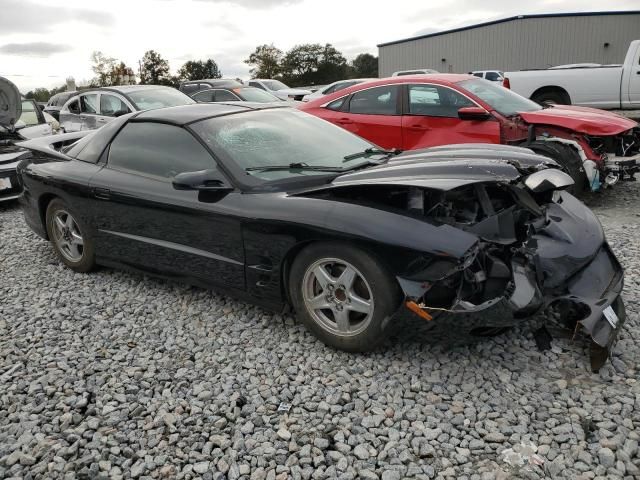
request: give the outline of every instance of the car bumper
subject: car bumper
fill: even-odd
[[[625,319],[615,319],[605,315],[605,311],[615,303],[623,288],[624,282],[624,274],[621,266],[607,244],[605,243],[592,261],[582,270],[573,276],[567,287],[567,293],[556,297],[552,301],[564,300],[572,302],[583,309],[588,314],[578,322],[591,337],[594,342],[601,347],[608,348],[612,346]]]
[[[640,153],[635,155],[622,157],[613,155],[609,156],[605,159],[605,170],[621,180],[633,180],[635,179],[634,175],[640,171]]]
[[[6,164],[0,164],[0,202],[10,201],[18,198],[22,190],[17,175],[16,168],[19,161],[18,161]]]

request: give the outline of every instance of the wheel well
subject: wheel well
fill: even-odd
[[[58,197],[54,194],[47,193],[41,196],[38,201],[38,210],[39,214],[42,224],[44,232],[48,240],[48,234],[46,224],[46,213],[48,206],[52,200]]]
[[[538,96],[547,93],[558,93],[563,96],[567,103],[566,104],[571,105],[571,98],[569,94],[563,87],[557,86],[546,86],[538,89],[532,94],[530,98],[533,99]]]
[[[312,244],[318,242],[315,240],[309,240],[297,244],[290,249],[286,254],[282,262],[281,270],[281,280],[282,296],[287,304],[291,306],[291,300],[289,286],[289,276],[291,269],[296,257],[303,249]]]

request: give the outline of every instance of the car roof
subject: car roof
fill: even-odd
[[[109,91],[120,93],[125,95],[137,91],[145,90],[166,89],[175,89],[172,87],[161,85],[123,85],[121,86],[117,86],[99,87],[78,91],[75,93],[79,95],[90,93]]]
[[[162,85],[124,85],[120,86],[112,86],[95,88],[90,90],[105,91],[113,91],[121,93],[126,94],[136,91],[144,90],[163,89],[173,89],[173,87]],[[84,91],[79,93],[86,93]]]
[[[349,95],[358,91],[386,85],[414,83],[430,83],[444,85],[454,84],[466,80],[474,79],[479,80],[475,76],[467,74],[446,74],[438,73],[436,74],[422,74],[401,76],[389,77],[383,78],[357,84],[337,91],[321,97],[315,98],[299,107],[303,111],[309,108],[314,108],[318,106]]]
[[[57,98],[68,95],[70,96],[78,94],[78,91],[76,90],[72,90],[74,91],[65,91],[54,94],[51,98]]]
[[[219,83],[232,82],[236,82],[240,83],[236,79],[232,78],[210,78],[208,79],[186,80],[181,82],[182,84],[197,83],[203,82],[212,83]]]
[[[143,111],[134,117],[135,119],[167,123],[179,126],[183,126],[201,120],[251,111],[280,108],[292,108],[287,105],[268,104],[253,102],[218,102],[216,103],[198,103]]]

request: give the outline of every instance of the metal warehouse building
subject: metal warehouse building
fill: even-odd
[[[622,63],[630,42],[640,38],[640,11],[602,12],[523,15],[411,38],[379,44],[379,73],[381,77],[392,75],[393,71],[417,68],[432,68],[442,72],[465,73],[469,71],[493,69],[509,71],[531,68],[545,68],[555,65],[590,62],[606,64],[613,63]]]

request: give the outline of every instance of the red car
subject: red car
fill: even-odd
[[[469,75],[447,74],[434,74],[386,78],[353,86],[302,105],[300,109],[336,124],[384,148],[391,149],[410,150],[449,144],[474,143],[489,143],[524,146],[554,159],[564,166],[576,183],[576,192],[590,187],[592,191],[614,183],[619,179],[633,179],[640,166],[640,128],[636,122],[609,112],[590,108],[549,105],[542,106],[494,83]]]

